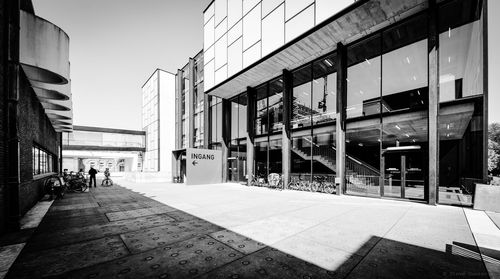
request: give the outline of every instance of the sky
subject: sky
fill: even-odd
[[[142,94],[141,87],[157,67],[174,73],[188,62],[188,58],[192,57],[203,48],[203,11],[212,0],[47,0],[33,0],[35,14],[50,21],[63,29],[70,37],[70,52],[74,125],[79,125],[137,130],[142,130],[141,118]],[[500,26],[500,17],[489,16],[489,116],[489,122],[500,122],[500,52],[496,51],[500,46],[500,32],[491,32]],[[496,15],[500,10],[500,0],[488,0],[489,15]]]
[[[70,36],[70,54],[74,125],[79,125],[137,130],[142,130],[141,116],[142,96],[141,87],[157,67],[173,73],[184,66],[188,60],[203,49],[203,11],[211,0],[184,0],[180,1],[168,0],[33,0],[36,14],[62,28]]]

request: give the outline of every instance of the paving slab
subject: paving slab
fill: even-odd
[[[486,212],[489,217],[498,228],[500,229],[500,213],[496,212]]]
[[[426,278],[489,278],[481,261],[430,249],[388,239],[382,239],[377,244],[370,252],[354,269],[347,278],[413,278],[417,279]]]
[[[69,245],[41,251],[37,253],[27,253],[23,251],[10,270],[8,274],[9,278],[39,278],[57,275],[73,270],[123,257],[128,254],[127,249],[119,237],[115,236]]]
[[[207,222],[200,219],[177,223],[173,223],[163,226],[151,228],[121,235],[124,242],[132,253],[136,253],[141,252],[191,238],[211,232],[222,230],[222,228]]]
[[[121,220],[141,217],[165,213],[172,211],[176,211],[178,209],[172,208],[173,207],[162,205],[164,206],[158,207],[144,208],[124,211],[120,211],[108,213],[106,213],[106,215],[110,221],[116,221]]]
[[[207,272],[242,257],[243,254],[207,236],[200,236],[183,241],[167,246],[150,250],[146,252],[127,257],[103,264],[90,267],[66,274],[64,278],[174,278],[192,278],[196,276]]]
[[[265,244],[256,241],[248,237],[241,235],[229,230],[221,230],[223,231],[218,231],[210,234],[211,237],[231,247],[236,250],[240,251],[242,253],[246,254],[250,254],[265,247]]]

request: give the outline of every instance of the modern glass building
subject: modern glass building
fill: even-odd
[[[337,183],[336,194],[345,194],[418,200],[429,203],[473,204],[474,183],[484,181],[487,177],[487,57],[487,0],[416,0],[386,1],[375,0],[343,1],[311,0],[305,1],[283,0],[270,1],[214,0],[204,12],[204,47],[202,64],[196,63],[198,70],[202,65],[205,97],[196,97],[204,102],[205,113],[203,147],[223,150],[223,181],[246,182],[253,177],[266,177],[271,173],[282,174],[285,184],[294,179],[312,181],[320,177]],[[188,134],[195,129],[179,119],[178,132],[183,144],[179,149],[194,146],[195,137]],[[197,103],[180,98],[177,105],[189,104],[188,110]],[[187,84],[179,78],[186,72],[182,69],[177,76],[179,85]]]

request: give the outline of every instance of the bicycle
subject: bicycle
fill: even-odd
[[[101,186],[108,187],[113,185],[113,183],[112,179],[108,176],[107,176],[102,180],[101,185]]]
[[[265,178],[257,176],[252,176],[252,177],[249,184],[252,186],[262,187],[266,185]]]
[[[72,192],[84,192],[87,190],[88,186],[86,182],[86,180],[84,176],[79,174],[77,175],[71,175],[71,173],[68,179],[65,183],[66,189]]]
[[[268,175],[269,188],[275,188],[273,189],[283,190],[283,184],[282,175],[276,173],[272,173]]]
[[[290,182],[288,184],[288,188],[293,190],[304,191],[310,190],[310,186],[309,181],[304,180],[302,179],[302,175],[299,174],[298,176],[291,176]]]
[[[323,192],[328,194],[332,194],[335,190],[335,184],[329,181],[327,176],[314,176],[313,181],[311,184],[310,188],[312,192],[319,192],[317,191]]]
[[[58,198],[62,199],[64,195],[64,187],[65,187],[61,177],[57,175],[53,175],[44,180],[44,189],[47,194],[49,194],[49,200],[55,199],[53,198],[54,194],[56,198]]]

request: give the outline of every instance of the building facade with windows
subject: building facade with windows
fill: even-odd
[[[340,194],[411,199],[431,203],[471,204],[475,183],[487,180],[487,7],[487,0],[424,0],[382,1],[378,0],[338,1],[315,0],[305,1],[283,0],[215,0],[204,10],[204,39],[203,66],[206,118],[204,147],[222,149],[224,160],[223,180],[244,182],[253,177],[266,177],[271,173],[282,174],[286,186],[292,180],[312,181],[319,179],[337,181],[336,193]],[[194,138],[189,135],[190,124],[184,125],[178,113],[179,123],[177,132],[186,143],[177,147],[189,146]],[[177,85],[186,88],[183,69],[177,76]],[[188,100],[189,108],[195,103]],[[184,103],[181,95],[179,105]]]
[[[58,172],[61,166],[61,132],[72,131],[72,107],[69,53],[69,37],[63,30],[37,15],[30,0],[0,0],[0,144],[0,234],[20,229],[20,218],[44,195],[43,182],[46,177]]]
[[[117,129],[83,126],[74,126],[71,133],[63,133],[62,139],[63,157],[63,168],[69,171],[78,172],[81,168],[86,174],[91,167],[103,173],[107,167],[112,173],[123,172],[141,172],[143,168],[143,163],[144,153],[146,150],[145,145],[146,131],[140,131]]]
[[[142,87],[142,123],[143,129],[146,133],[146,150],[144,154],[143,169],[144,172],[159,172],[164,173],[166,177],[171,177],[172,164],[171,153],[175,148],[174,138],[171,134],[175,129],[174,110],[175,112],[175,86],[176,82],[175,75],[166,71],[157,68]]]

